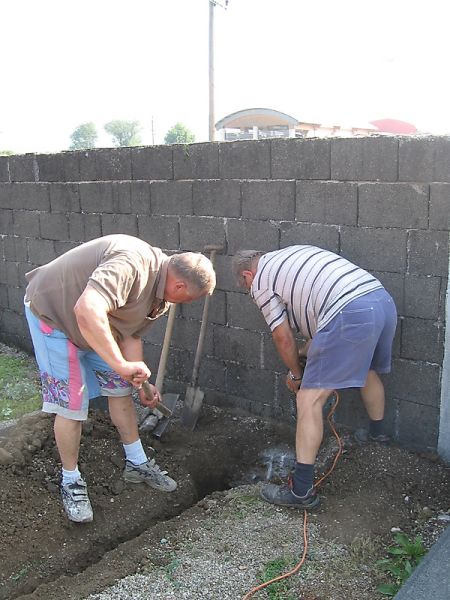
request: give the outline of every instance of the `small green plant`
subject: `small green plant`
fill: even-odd
[[[173,559],[165,568],[165,572],[168,579],[174,584],[175,580],[174,574],[176,570],[181,563],[181,559]]]
[[[391,576],[392,582],[380,585],[377,590],[382,594],[393,597],[411,574],[426,552],[422,540],[418,535],[414,540],[410,540],[404,533],[397,533],[394,537],[395,544],[386,550],[391,556],[388,558],[380,560],[377,564],[384,571],[388,572]]]
[[[262,583],[266,582],[284,573],[292,568],[292,561],[285,558],[278,558],[280,559],[275,559],[266,563],[262,571],[259,575],[259,581]],[[269,600],[295,600],[294,596],[289,593],[290,584],[288,579],[286,579],[269,585],[266,589]]]
[[[39,383],[37,379],[37,373],[31,373],[31,368],[29,363],[26,359],[19,356],[13,356],[5,354],[0,354],[0,421],[19,417],[25,414],[41,407],[41,400],[39,388]]]

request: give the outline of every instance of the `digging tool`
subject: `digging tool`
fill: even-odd
[[[187,387],[186,391],[181,420],[182,426],[193,431],[196,425],[202,405],[204,397],[204,392],[197,386],[201,358],[206,330],[209,307],[211,296],[207,295],[205,298],[201,325],[194,363],[191,385]],[[209,245],[204,248],[205,253],[210,252],[210,260],[214,268],[216,253],[223,250],[222,246]]]
[[[169,310],[169,312],[160,360],[155,384],[157,389],[162,393],[168,355],[170,344],[176,313],[176,304],[172,304]],[[171,393],[172,394],[163,394],[162,399],[163,403],[158,403],[153,413],[160,417],[158,423],[152,432],[152,436],[159,439],[167,428],[171,416],[175,408],[179,395]],[[153,395],[149,383],[144,381],[143,388],[146,396],[152,399]],[[151,415],[150,415],[140,424],[140,429],[144,431],[146,421]]]

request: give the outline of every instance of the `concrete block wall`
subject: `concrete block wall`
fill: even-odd
[[[291,397],[284,387],[285,370],[275,351],[270,333],[256,307],[235,285],[230,270],[231,256],[241,247],[268,251],[294,244],[314,244],[332,250],[376,274],[396,300],[399,316],[392,373],[385,378],[388,402],[387,416],[391,435],[409,447],[437,448],[440,421],[441,383],[444,362],[445,301],[448,280],[450,212],[450,138],[371,137],[348,139],[299,139],[107,149],[46,155],[25,155],[0,158],[0,339],[31,349],[22,306],[25,284],[24,273],[86,240],[116,232],[135,235],[170,252],[181,250],[202,251],[206,244],[225,244],[225,253],[217,257],[218,286],[213,298],[200,380],[208,402],[240,408],[253,413],[285,419],[290,418]],[[203,303],[179,306],[165,385],[167,391],[183,392],[190,380]],[[352,427],[366,422],[357,391],[343,392],[337,420]],[[146,360],[156,373],[165,324],[161,318],[145,340]]]

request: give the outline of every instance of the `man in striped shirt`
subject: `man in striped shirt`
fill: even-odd
[[[287,387],[296,394],[297,418],[296,441],[296,462],[292,486],[266,485],[262,491],[263,498],[273,504],[310,508],[317,505],[319,501],[313,484],[315,459],[323,437],[322,407],[334,389],[358,387],[370,419],[369,440],[387,442],[388,438],[383,432],[384,406],[384,387],[378,374],[390,372],[392,344],[396,328],[397,314],[393,300],[375,277],[337,254],[310,245],[298,245],[267,253],[243,249],[233,258],[233,268],[241,286],[247,288],[270,328],[277,351],[289,371],[286,380]],[[298,349],[294,333],[299,333],[308,340],[303,348]],[[303,373],[302,358],[308,358]]]

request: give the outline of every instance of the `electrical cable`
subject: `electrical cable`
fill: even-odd
[[[297,573],[305,562],[308,549],[308,530],[307,528],[308,520],[307,509],[304,510],[303,527],[303,552],[300,560],[293,569],[261,584],[251,589],[241,600],[246,600],[259,591],[274,583],[285,579]],[[316,489],[322,485],[323,481],[332,473],[336,466],[338,460],[342,453],[343,447],[342,442],[332,422],[332,418],[339,403],[339,395],[335,390],[333,393],[335,400],[327,416],[328,423],[338,443],[338,450],[335,456],[332,464],[330,468],[314,485]]]

